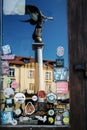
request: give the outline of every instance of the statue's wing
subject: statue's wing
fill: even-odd
[[[29,14],[31,19],[35,21],[38,21],[39,17],[41,17],[41,15],[40,11],[36,6],[30,5],[26,5],[25,14]]]

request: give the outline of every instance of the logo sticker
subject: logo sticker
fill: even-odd
[[[25,100],[26,99],[24,94],[22,93],[17,93],[14,97],[14,101],[19,104],[23,104]]]

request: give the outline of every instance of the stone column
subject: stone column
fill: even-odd
[[[44,84],[43,70],[43,60],[42,53],[44,45],[43,43],[33,43],[32,45],[33,49],[35,52],[35,64],[39,66],[36,67],[37,70],[38,68],[37,80],[38,80],[37,84],[38,82],[38,91],[43,90],[45,91]]]

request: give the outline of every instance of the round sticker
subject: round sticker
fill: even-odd
[[[10,98],[10,96],[14,95],[14,90],[13,89],[8,87],[9,88],[5,88],[4,91],[4,95],[6,98]]]
[[[19,104],[20,104],[24,103],[25,99],[25,95],[22,93],[17,93],[14,97],[15,102]]]
[[[5,79],[4,79],[6,83],[10,84],[11,83],[11,79],[9,77],[5,77]]]
[[[61,120],[61,116],[59,115],[57,115],[56,118],[57,121]]]
[[[57,48],[57,55],[60,57],[64,55],[64,47],[60,46]]]
[[[45,91],[42,90],[38,92],[38,97],[41,98],[45,98],[46,94]]]
[[[69,117],[64,117],[63,120],[63,122],[65,125],[69,124]]]
[[[55,103],[54,102],[56,98],[56,95],[52,93],[51,93],[47,95],[47,101],[51,103]]]
[[[35,95],[33,95],[32,98],[33,101],[37,101],[37,96]]]
[[[14,80],[11,84],[11,87],[15,89],[19,87],[19,84],[15,81]]]
[[[50,109],[48,112],[49,115],[52,116],[54,115],[54,110]]]

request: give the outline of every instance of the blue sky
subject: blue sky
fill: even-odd
[[[62,46],[64,47],[64,56],[63,56],[65,63],[65,67],[69,66],[68,65],[68,38],[67,15],[67,0],[26,0],[26,4],[30,4],[35,5],[41,10],[44,15],[54,17],[54,20],[45,22],[43,26],[43,32],[42,34],[44,46],[43,53],[43,59],[54,60],[57,58],[58,58],[56,54],[57,47],[61,45]],[[14,54],[18,56],[33,56],[34,58],[34,52],[32,49],[32,43],[34,42],[32,38],[32,34],[34,30],[35,26],[30,25],[29,23],[24,23],[19,21],[22,20],[29,19],[29,15],[3,15],[2,22],[2,45],[6,45],[8,44],[10,45],[12,50],[12,54]]]

